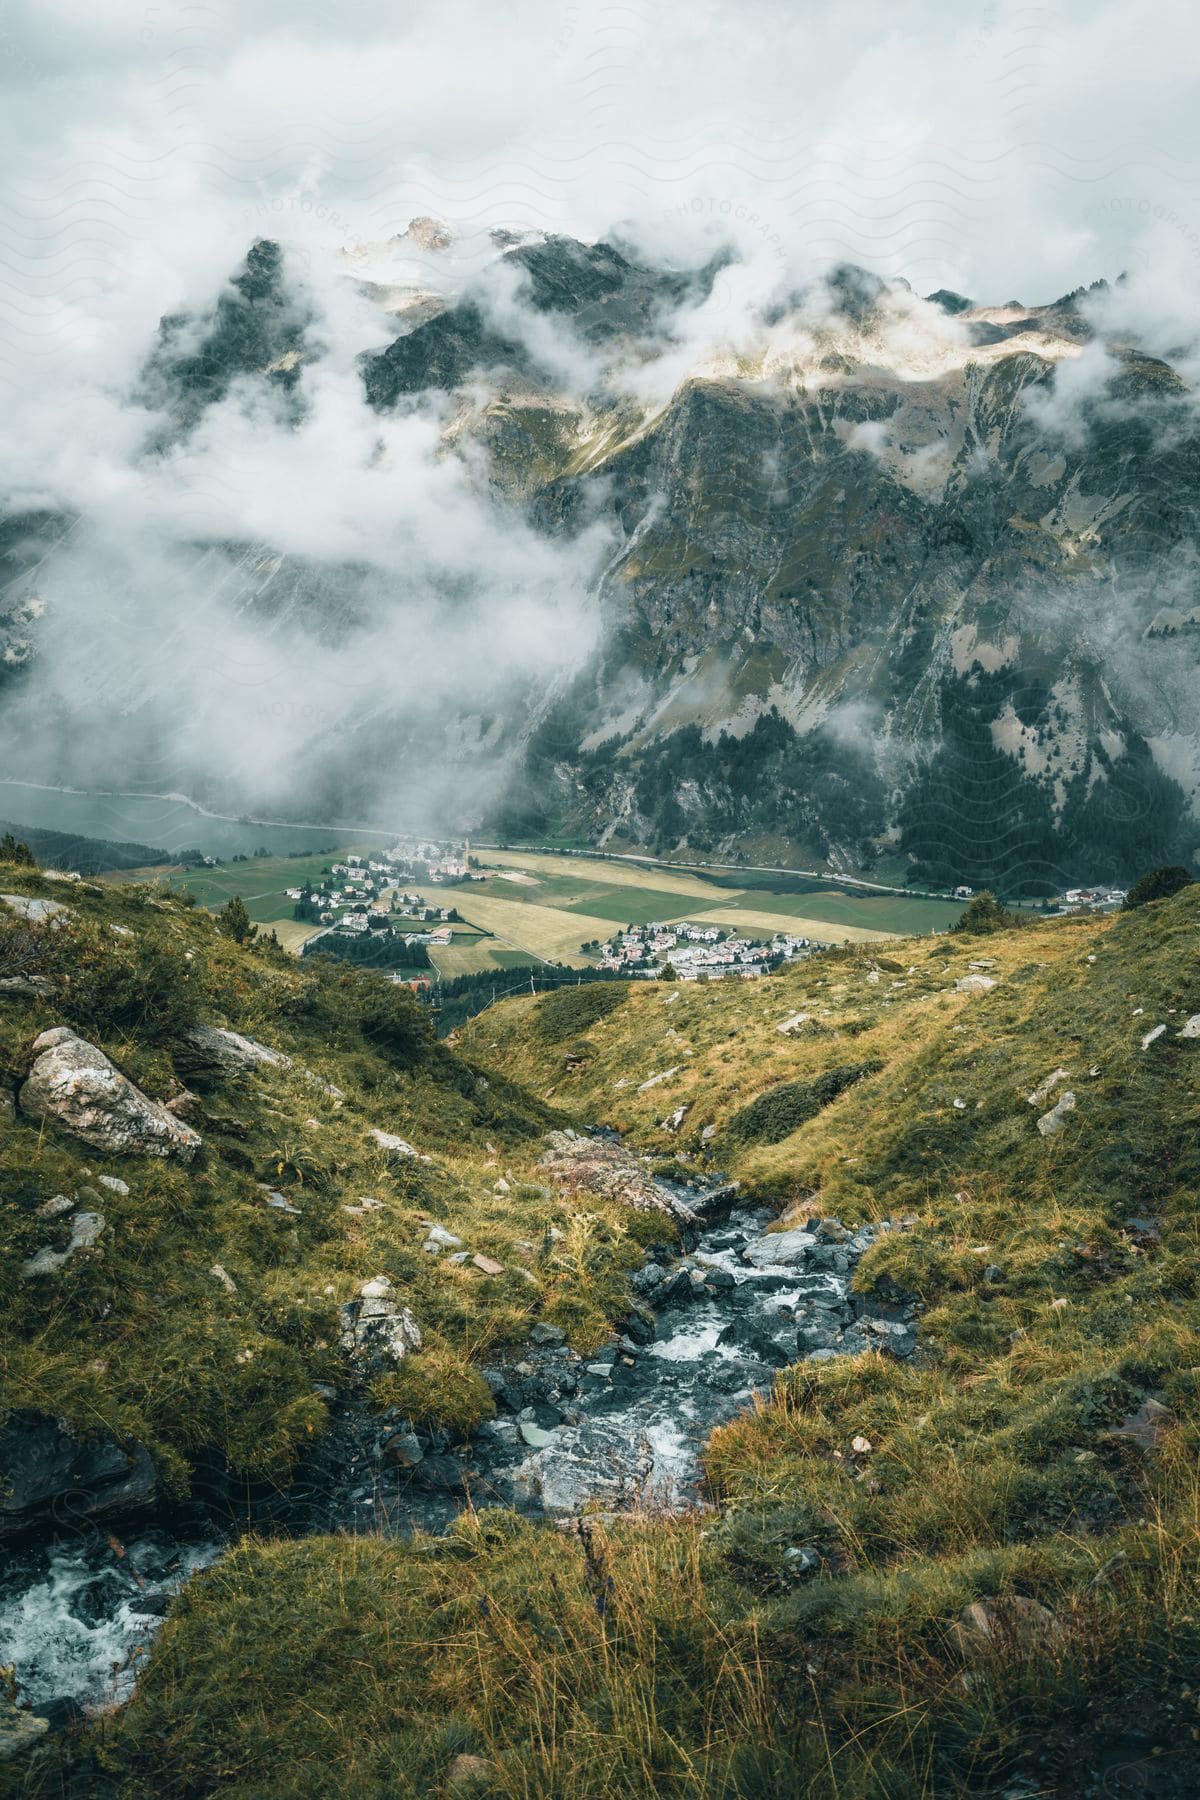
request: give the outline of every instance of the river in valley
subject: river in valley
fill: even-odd
[[[225,1490],[185,1517],[77,1529],[11,1553],[0,1587],[0,1664],[14,1664],[20,1700],[56,1723],[124,1700],[173,1594],[191,1574],[215,1561],[230,1538],[246,1527],[287,1534],[333,1531],[394,1535],[443,1530],[465,1505],[510,1507],[527,1515],[560,1521],[590,1508],[616,1512],[703,1504],[701,1452],[709,1433],[770,1389],[775,1370],[801,1358],[822,1360],[874,1346],[905,1358],[915,1344],[911,1310],[864,1299],[849,1292],[854,1265],[882,1227],[849,1233],[834,1219],[767,1234],[771,1213],[737,1206],[691,1234],[691,1248],[651,1247],[633,1283],[642,1305],[610,1343],[586,1358],[569,1348],[552,1326],[534,1326],[530,1340],[485,1370],[497,1412],[463,1447],[441,1433],[414,1433],[402,1418],[366,1414],[346,1396],[330,1396],[331,1428],[286,1494],[242,1496]]]

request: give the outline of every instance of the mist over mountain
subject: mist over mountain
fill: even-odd
[[[931,292],[851,266],[769,268],[712,229],[668,253],[630,226],[597,241],[495,230],[485,252],[434,219],[414,219],[404,233],[318,261],[259,237],[212,301],[163,318],[124,386],[105,395],[110,434],[41,493],[34,483],[6,519],[4,758],[16,774],[55,783],[179,790],[229,809],[535,836],[566,833],[609,846],[906,869],[914,879],[1037,893],[1076,879],[1122,879],[1153,862],[1192,859],[1200,832],[1200,636],[1195,588],[1198,437],[1191,345],[1156,314],[1145,275],[1097,282],[1042,305]]]

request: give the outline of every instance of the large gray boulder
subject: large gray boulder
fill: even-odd
[[[34,1042],[36,1059],[18,1095],[20,1109],[26,1116],[49,1122],[94,1147],[120,1155],[140,1154],[191,1160],[201,1145],[201,1137],[166,1107],[152,1100],[123,1075],[103,1052],[64,1026],[43,1032]]]
[[[793,1266],[804,1261],[817,1246],[818,1239],[815,1233],[802,1228],[767,1234],[748,1243],[742,1253],[742,1260],[760,1269]]]
[[[0,894],[0,902],[9,912],[31,924],[50,924],[57,928],[66,922],[71,910],[59,902],[50,899],[13,894]]]

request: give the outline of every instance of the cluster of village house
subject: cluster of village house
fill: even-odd
[[[1066,913],[1090,910],[1104,910],[1120,907],[1127,897],[1127,890],[1106,886],[1087,888],[1073,888],[1066,891],[1058,901],[1057,910]]]
[[[715,926],[655,923],[633,928],[601,946],[600,967],[635,974],[653,974],[668,962],[680,980],[721,979],[730,976],[748,978],[759,976],[780,963],[808,955],[815,947],[806,936],[778,934],[768,943],[725,933]]]
[[[429,905],[420,892],[401,889],[400,883],[419,874],[423,884],[439,886],[475,878],[464,856],[446,855],[434,846],[422,846],[412,855],[397,849],[372,858],[353,855],[331,866],[328,878],[318,887],[286,889],[287,897],[312,907],[320,924],[351,936],[369,931],[395,933],[397,919],[436,925],[432,931],[400,931],[406,943],[437,947],[450,945],[452,935],[447,922],[455,915],[453,907]]]

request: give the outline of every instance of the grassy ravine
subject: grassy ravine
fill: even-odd
[[[172,1099],[188,1082],[187,1027],[198,1021],[221,1023],[257,1038],[294,1061],[221,1082],[201,1094],[203,1155],[191,1168],[143,1157],[111,1158],[23,1118],[0,1119],[0,1367],[5,1405],[25,1405],[146,1442],[173,1487],[186,1492],[196,1460],[217,1458],[248,1474],[279,1479],[326,1416],[312,1383],[343,1380],[336,1308],[373,1275],[388,1273],[414,1309],[444,1380],[446,1424],[466,1424],[455,1396],[478,1390],[461,1376],[498,1341],[522,1341],[534,1317],[546,1317],[595,1342],[625,1307],[622,1269],[640,1259],[625,1217],[569,1216],[532,1174],[552,1113],[494,1073],[485,1075],[431,1039],[427,1018],[405,990],[350,968],[300,962],[267,944],[238,947],[206,912],[144,885],[117,889],[64,884],[0,866],[0,891],[45,894],[72,909],[61,929],[25,925],[0,908],[0,973],[44,973],[61,984],[54,1000],[0,998],[0,1075],[11,1093],[29,1067],[34,1036],[64,1022],[98,1045],[155,1099]],[[109,1226],[99,1255],[80,1255],[55,1278],[21,1280],[21,1266],[40,1246],[66,1240],[64,1221],[38,1218],[37,1205],[56,1194],[77,1197],[99,1173],[123,1178],[129,1196],[92,1186],[80,1203],[102,1212]],[[507,1269],[491,1278],[423,1253],[424,1219],[438,1219]],[[402,1135],[432,1160],[390,1164],[368,1135],[373,1125]],[[270,1209],[263,1185],[285,1193],[301,1216]],[[362,1195],[382,1200],[382,1210],[348,1215]],[[551,1224],[568,1234],[554,1249],[542,1249]],[[211,1273],[214,1264],[228,1272],[236,1295]],[[511,1192],[494,1192],[506,1172]]]
[[[862,1259],[859,1287],[922,1296],[921,1356],[905,1366],[872,1356],[781,1371],[773,1399],[715,1435],[707,1459],[715,1513],[594,1525],[580,1538],[484,1512],[443,1541],[246,1544],[188,1590],[124,1715],[25,1766],[27,1793],[420,1796],[442,1792],[458,1754],[483,1759],[478,1792],[506,1796],[752,1796],[908,1800],[908,1796],[1193,1794],[1200,1785],[1200,1241],[1200,1042],[1176,1034],[1200,1005],[1200,889],[1111,921],[1075,920],[822,957],[767,982],[631,985],[599,1013],[588,991],[507,1002],[466,1028],[454,1053],[513,1082],[511,1143],[528,1146],[540,1105],[616,1123],[668,1167],[678,1155],[729,1170],[788,1213],[913,1220]],[[249,989],[285,979],[271,960],[228,948],[184,913],[154,915],[154,930],[204,933],[212,970],[236,970]],[[310,1063],[346,1087],[379,1053],[334,1049],[311,1038]],[[786,1084],[803,1084],[806,1120],[776,1139],[783,1109],[753,1104]],[[1078,1101],[1059,1134],[1041,1137],[1036,1118],[1068,1087]],[[998,1622],[990,1642],[958,1622],[976,1601]],[[953,989],[974,962],[998,984],[981,996]],[[1025,1097],[1060,1065],[1071,1073],[1039,1107]],[[1166,1409],[1147,1430],[1124,1429],[1150,1395]],[[853,1068],[859,1076],[831,1097],[823,1073]],[[821,1559],[814,1574],[797,1574],[804,1547]],[[787,1036],[776,1027],[799,1011],[812,1017]],[[1170,1030],[1143,1051],[1142,1037],[1162,1021]],[[201,1208],[174,1204],[194,1232]]]

